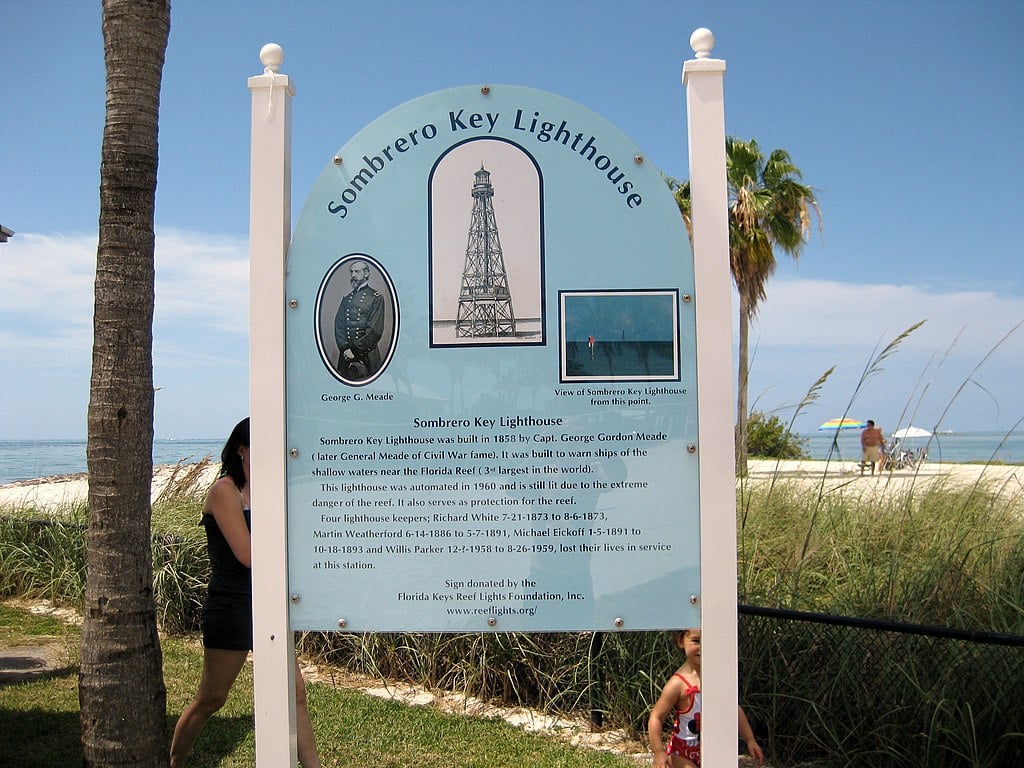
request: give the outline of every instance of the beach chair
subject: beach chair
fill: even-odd
[[[903,469],[912,464],[913,458],[913,452],[906,450],[900,450],[896,449],[886,453],[883,462],[883,471],[891,471]]]

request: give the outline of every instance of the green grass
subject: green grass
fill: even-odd
[[[0,766],[68,766],[82,763],[77,741],[79,729],[78,712],[77,667],[72,662],[77,653],[79,635],[78,628],[51,617],[34,614],[27,610],[0,603],[0,647],[9,648],[53,644],[68,655],[68,664],[53,675],[33,681],[14,684],[0,683]]]
[[[935,481],[922,488],[861,497],[860,492],[817,494],[798,484],[780,482],[768,493],[763,486],[744,490],[740,503],[739,572],[741,601],[755,604],[968,629],[1024,634],[1024,584],[1019,580],[1024,557],[1024,493],[990,484],[957,488]]]
[[[959,487],[936,482],[907,490],[861,495],[856,485],[834,492],[816,493],[791,482],[779,482],[771,489],[756,485],[741,489],[739,567],[741,600],[758,605],[954,628],[1024,635],[1024,497],[1018,484]],[[906,634],[843,630],[820,624],[750,622],[744,643],[744,703],[751,718],[765,723],[765,747],[783,766],[815,754],[823,765],[898,765],[919,768],[998,768],[1024,747],[1020,725],[1024,712],[1017,692],[1021,671],[1021,648],[932,640]]]
[[[63,637],[71,631],[65,623],[58,619],[44,614],[37,614],[0,602],[0,647],[11,647],[15,645],[31,645],[43,640],[50,640],[56,637]]]
[[[308,685],[309,704],[324,766],[336,768],[398,767],[437,768],[489,768],[512,765],[527,768],[620,768],[636,765],[629,759],[601,752],[580,749],[534,734],[527,733],[499,720],[447,715],[428,707],[411,707],[318,682]],[[0,687],[0,765],[57,768],[80,764],[77,679],[77,668],[72,666],[49,678]],[[246,665],[224,708],[208,724],[190,756],[190,768],[250,768],[254,763],[254,748],[251,663]],[[170,735],[177,716],[194,694],[201,667],[201,647],[194,637],[166,637],[162,639],[168,706],[167,730]],[[42,640],[70,635],[76,645],[78,630],[53,619],[35,616],[23,609],[0,604],[0,643],[6,646],[39,644]]]

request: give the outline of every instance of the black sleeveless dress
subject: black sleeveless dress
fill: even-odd
[[[206,648],[230,650],[252,650],[253,643],[251,570],[237,560],[213,515],[204,512],[201,522],[206,531],[208,553],[211,566],[211,574],[202,613],[203,643]],[[244,509],[244,515],[247,528],[251,529],[251,514],[249,509]]]

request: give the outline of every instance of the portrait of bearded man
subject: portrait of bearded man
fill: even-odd
[[[384,328],[384,296],[369,285],[370,268],[366,261],[356,260],[349,265],[351,289],[342,299],[335,317],[335,339],[339,350],[338,367],[346,379],[357,381],[372,377],[381,367],[381,357],[378,347]]]

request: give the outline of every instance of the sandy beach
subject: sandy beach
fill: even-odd
[[[46,509],[77,505],[86,501],[88,496],[88,477],[85,472],[71,475],[53,476],[9,483],[0,486],[0,507],[15,507],[36,506]],[[154,501],[158,498],[168,483],[194,468],[199,471],[200,465],[162,465],[154,468],[151,497]],[[196,487],[206,488],[216,479],[220,464],[209,463],[201,467],[201,473],[196,482]]]
[[[748,462],[748,483],[768,483],[774,478],[777,483],[794,482],[816,488],[821,487],[827,492],[862,494],[900,493],[913,488],[922,489],[936,482],[951,486],[968,486],[980,483],[1006,494],[1019,495],[1024,491],[1024,466],[1018,465],[940,463],[926,462],[915,469],[908,468],[872,475],[868,469],[861,473],[858,461],[838,461],[802,460],[780,461],[772,459],[753,459]]]
[[[753,484],[771,482],[773,477],[777,483],[797,483],[812,488],[822,487],[827,492],[873,494],[899,492],[914,487],[920,489],[930,483],[939,482],[960,486],[982,482],[1001,492],[1013,495],[1024,493],[1024,466],[941,463],[926,463],[916,469],[904,469],[873,476],[867,471],[862,474],[857,461],[842,461],[753,459],[749,462],[746,482]],[[0,485],[0,507],[38,506],[47,509],[79,504],[86,500],[88,493],[88,480],[85,472],[73,475],[48,477]],[[155,467],[151,497],[156,500],[166,485],[176,474],[180,477],[186,466],[167,465]],[[207,487],[216,477],[219,465],[209,464],[203,468],[196,487]]]

